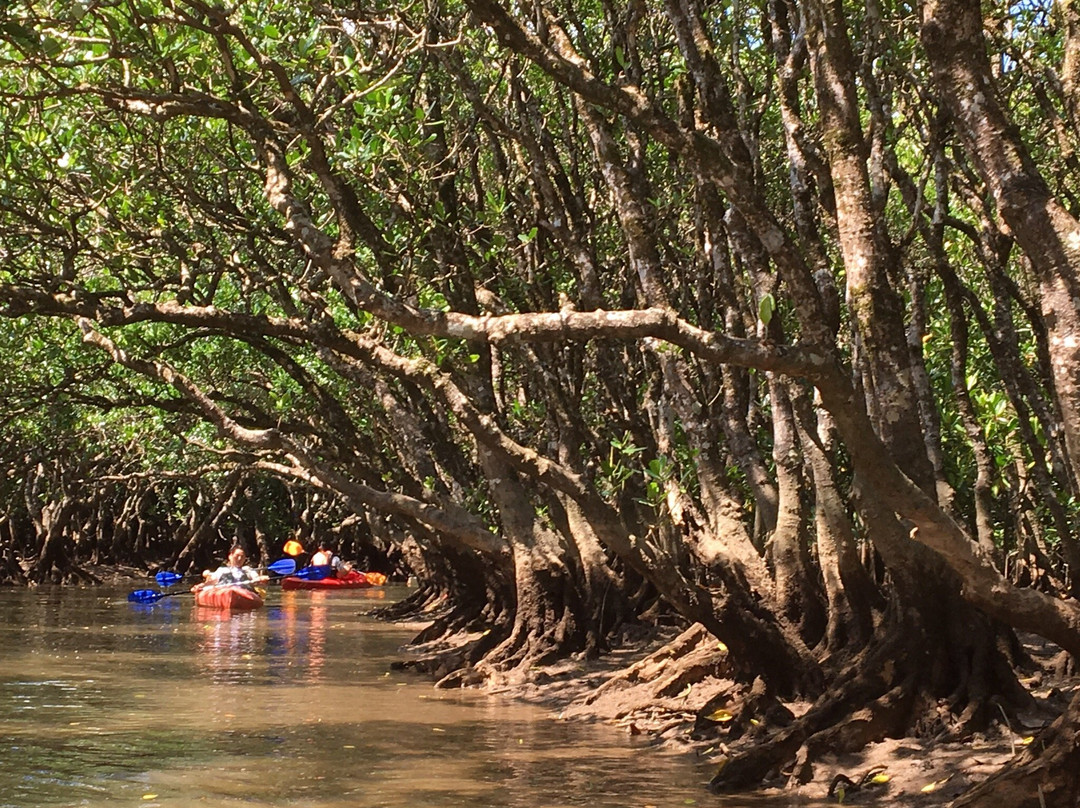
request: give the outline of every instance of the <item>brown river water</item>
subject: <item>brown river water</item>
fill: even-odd
[[[718,798],[704,790],[711,771],[692,757],[663,752],[609,724],[559,721],[551,711],[479,692],[435,690],[428,679],[390,668],[415,629],[377,622],[363,614],[378,601],[403,596],[403,587],[328,593],[270,591],[266,609],[233,615],[197,609],[185,593],[149,605],[127,603],[128,588],[0,590],[0,808],[96,806],[360,808],[449,808],[453,806],[508,808],[727,806],[767,805],[751,798]]]

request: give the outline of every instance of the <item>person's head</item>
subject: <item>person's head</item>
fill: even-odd
[[[238,545],[234,545],[230,550],[228,557],[228,562],[230,566],[243,566],[246,562],[246,554],[242,546]]]

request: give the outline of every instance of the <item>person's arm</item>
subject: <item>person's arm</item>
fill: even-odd
[[[219,568],[217,571],[203,570],[202,575],[203,581],[195,585],[192,589],[192,591],[199,591],[206,587],[217,583],[223,568]]]
[[[343,561],[339,556],[334,556],[331,563],[332,568],[336,577],[341,578],[347,577],[353,566]]]

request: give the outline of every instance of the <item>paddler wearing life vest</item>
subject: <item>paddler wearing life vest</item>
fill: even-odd
[[[192,591],[198,591],[204,587],[216,585],[241,585],[246,588],[254,590],[254,584],[268,580],[267,576],[261,574],[247,564],[247,557],[243,547],[238,544],[231,548],[225,564],[213,571],[207,570],[203,571],[203,583],[195,585]]]
[[[335,553],[331,543],[324,539],[319,542],[317,551],[313,555],[310,562],[311,566],[315,567],[326,566],[330,567],[330,574],[338,578],[346,578],[352,569],[352,565],[342,561]]]

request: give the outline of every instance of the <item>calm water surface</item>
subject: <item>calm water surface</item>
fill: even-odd
[[[703,789],[712,771],[684,756],[666,755],[608,725],[559,722],[546,710],[471,691],[436,691],[428,680],[389,668],[413,631],[362,616],[378,599],[402,595],[393,588],[332,593],[271,591],[266,609],[234,616],[195,608],[189,594],[169,597],[151,606],[127,603],[127,589],[0,590],[0,808],[43,806],[295,806],[299,808],[491,806],[495,808],[765,805],[744,800],[723,801]]]

